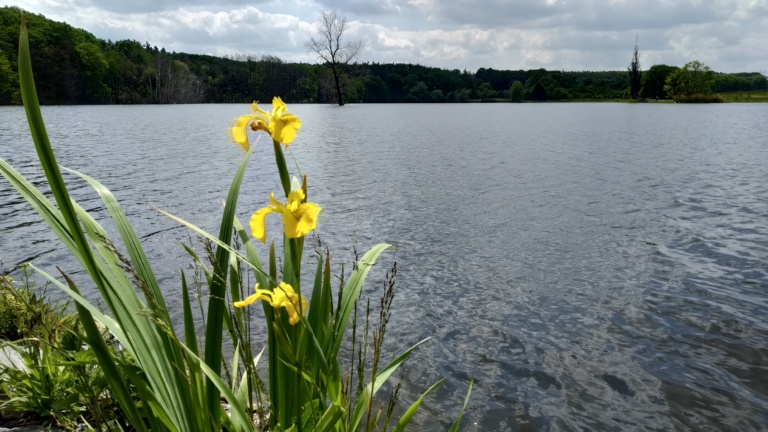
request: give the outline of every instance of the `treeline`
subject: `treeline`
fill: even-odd
[[[102,40],[87,32],[25,11],[39,97],[42,104],[141,104],[164,103],[245,103],[255,100],[271,100],[272,96],[279,95],[287,102],[330,102],[334,99],[333,78],[324,65],[288,63],[271,56],[226,58],[170,52],[137,41],[125,40],[115,42]],[[343,85],[349,102],[466,102],[472,100],[510,99],[539,101],[630,98],[627,71],[590,72],[565,72],[540,69],[511,71],[481,68],[475,72],[442,69],[410,64],[363,63],[350,66]],[[20,9],[4,6],[0,11],[0,104],[20,104],[16,66]],[[714,92],[768,89],[766,77],[758,73],[715,74]],[[642,97],[664,98],[664,79],[677,67],[656,65],[643,73]],[[517,92],[509,92],[517,81]]]

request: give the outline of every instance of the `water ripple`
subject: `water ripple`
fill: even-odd
[[[310,199],[324,206],[318,233],[336,252],[335,261],[350,260],[353,233],[361,249],[384,240],[398,247],[386,257],[397,260],[400,271],[387,351],[389,355],[430,336],[400,372],[404,384],[401,406],[412,403],[429,384],[443,377],[450,377],[427,401],[413,423],[416,430],[446,430],[453,421],[471,375],[476,379],[464,430],[603,430],[765,430],[768,414],[768,199],[764,168],[768,162],[767,106],[731,104],[716,106],[594,104],[477,104],[459,105],[295,106],[305,125],[291,150],[309,179]],[[172,309],[179,308],[178,268],[188,268],[189,259],[175,241],[186,241],[188,233],[152,209],[160,207],[215,233],[229,181],[242,153],[226,141],[224,126],[248,107],[239,105],[159,107],[44,107],[44,112],[61,164],[87,173],[107,184],[123,204],[153,262]],[[58,243],[5,182],[0,182],[0,259],[6,269],[29,259],[46,269],[59,264],[79,274]],[[1,108],[0,155],[45,190],[20,108]],[[269,147],[262,140],[245,178],[238,216],[245,221],[279,186]],[[113,232],[99,198],[79,179],[67,175],[74,197]],[[280,233],[279,218],[268,219],[268,235]],[[380,287],[375,281],[364,288],[364,295],[376,298]],[[387,264],[374,268],[371,281],[379,279]]]

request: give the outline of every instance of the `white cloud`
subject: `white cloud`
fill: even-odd
[[[629,62],[636,35],[639,39],[641,64],[645,67],[660,63],[680,65],[693,59],[701,60],[717,71],[765,71],[768,67],[764,45],[768,37],[768,0],[485,0],[481,3],[471,0],[260,0],[241,6],[233,0],[214,2],[210,0],[139,0],[135,1],[91,0],[20,0],[14,5],[87,30],[104,39],[133,39],[173,51],[219,55],[228,54],[275,55],[289,61],[314,61],[302,45],[314,29],[313,23],[325,9],[333,8],[349,17],[349,37],[363,39],[367,46],[360,59],[366,61],[418,63],[433,66],[473,70],[482,67],[517,69],[539,68],[592,70],[625,69]]]

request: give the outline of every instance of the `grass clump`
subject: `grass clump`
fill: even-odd
[[[726,92],[721,94],[724,99],[728,102],[768,102],[768,90],[760,90],[756,91],[746,91]]]
[[[674,101],[678,103],[723,103],[727,101],[719,94],[695,94],[688,96],[678,96],[674,98]]]
[[[71,325],[77,319],[71,313],[67,313],[68,304],[57,303],[53,304],[45,300],[47,286],[38,292],[30,278],[31,270],[26,266],[22,266],[22,277],[20,282],[16,282],[10,276],[0,276],[0,340],[9,341],[15,341],[26,338],[43,336],[50,332],[54,332],[48,337],[56,339],[60,333],[57,329]]]
[[[0,346],[2,350],[0,368],[0,419],[12,426],[32,423],[74,430],[79,425],[88,425],[95,430],[111,430],[122,422],[121,410],[109,395],[107,382],[92,352],[82,340],[79,323],[68,302],[51,302],[44,287],[38,291],[30,280],[30,271],[27,266],[22,266],[21,280],[17,282],[7,276],[0,276],[0,296],[4,300],[0,305]]]

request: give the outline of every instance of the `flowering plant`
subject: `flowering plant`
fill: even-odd
[[[22,15],[18,68],[21,93],[35,148],[52,193],[52,201],[1,158],[0,173],[39,214],[83,268],[108,308],[106,313],[83,298],[76,283],[60,269],[62,280],[31,266],[73,299],[84,332],[83,341],[90,345],[108,383],[109,395],[123,408],[126,421],[136,431],[249,431],[265,425],[254,422],[253,398],[261,386],[254,366],[260,355],[253,356],[247,336],[248,306],[261,299],[267,324],[267,348],[269,375],[269,427],[274,430],[357,431],[367,411],[366,429],[373,429],[379,416],[373,413],[373,399],[378,389],[417,346],[410,348],[379,370],[376,352],[380,352],[383,326],[374,331],[374,360],[368,383],[363,382],[365,374],[360,374],[356,398],[344,378],[338,358],[339,350],[366,276],[380,254],[392,246],[380,243],[365,253],[344,285],[333,308],[329,257],[319,256],[309,301],[302,293],[301,269],[305,236],[316,227],[321,207],[307,200],[307,178],[290,180],[283,152],[296,137],[302,122],[276,97],[271,114],[252,104],[252,113],[235,119],[228,135],[246,151],[232,181],[223,210],[218,236],[212,235],[179,218],[160,211],[211,242],[211,268],[204,268],[208,290],[207,313],[203,315],[205,333],[200,350],[185,274],[181,272],[183,328],[177,331],[154,273],[137,236],[117,200],[102,184],[87,175],[68,169],[89,183],[101,198],[122,241],[127,257],[119,252],[105,230],[92,215],[71,198],[52,149],[38,103],[32,71],[27,32]],[[234,215],[246,167],[256,148],[248,143],[248,129],[269,133],[286,202],[270,197],[270,205],[255,211],[250,223],[252,237],[266,242],[265,218],[270,212],[283,215],[282,272],[278,276],[274,242],[270,246],[268,269],[264,269],[247,232]],[[250,267],[256,280],[255,294],[242,298],[239,266]],[[429,388],[402,416],[393,430],[403,431],[424,398],[442,381]],[[229,335],[235,348],[231,366],[222,373],[224,334]],[[108,346],[107,339],[115,339],[123,349],[119,354]],[[382,317],[385,326],[391,303],[391,294]],[[232,245],[240,238],[245,254]],[[361,355],[363,367],[368,360]]]
[[[358,373],[359,382],[356,397],[352,397],[348,376],[345,383],[338,359],[341,342],[368,272],[382,252],[393,247],[387,244],[374,245],[361,259],[342,291],[337,307],[333,309],[329,256],[319,254],[316,275],[309,303],[301,293],[301,267],[305,235],[316,228],[321,207],[307,200],[307,176],[300,182],[295,176],[290,182],[283,152],[296,137],[302,121],[289,112],[282,100],[276,97],[273,101],[273,112],[269,114],[259,108],[257,102],[252,105],[253,114],[241,116],[234,120],[229,130],[230,139],[249,151],[248,129],[266,132],[272,138],[276,164],[286,198],[285,205],[271,194],[268,205],[256,211],[250,221],[251,235],[262,243],[266,242],[265,218],[270,213],[281,213],[283,225],[283,281],[276,284],[274,242],[271,246],[269,281],[257,270],[254,275],[259,282],[254,288],[255,294],[234,302],[235,308],[242,308],[262,299],[268,332],[270,400],[273,426],[280,428],[295,427],[300,430],[328,426],[335,430],[357,430],[367,412],[366,430],[373,429],[379,415],[373,416],[373,397],[382,385],[420,342],[396,358],[383,369],[377,366],[394,286],[394,272],[388,276],[391,284],[384,296],[382,319],[374,332],[373,367],[369,374],[370,381],[364,385],[364,373]],[[425,392],[394,427],[401,431],[409,422],[424,397],[439,385],[440,381]],[[385,429],[392,411],[391,407],[386,413]],[[250,240],[244,237],[243,242],[248,246]],[[351,323],[354,329],[356,322],[354,317]]]

